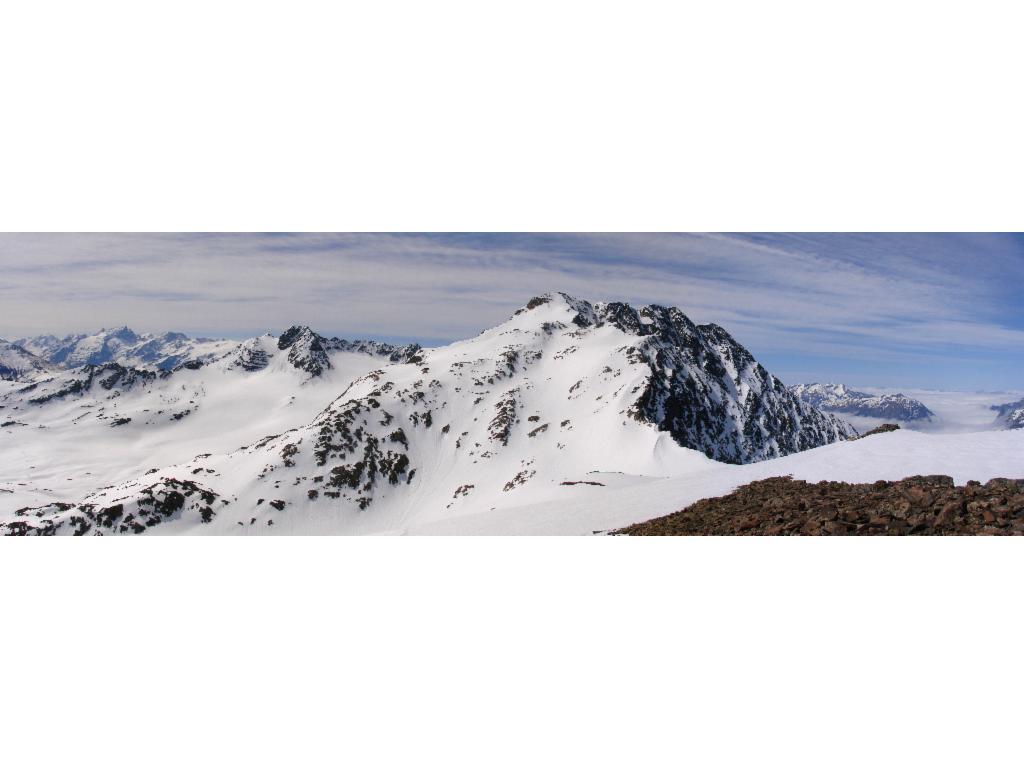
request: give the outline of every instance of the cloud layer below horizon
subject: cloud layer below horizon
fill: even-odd
[[[330,335],[439,343],[468,337],[505,319],[533,295],[558,290],[592,300],[617,300],[678,306],[696,321],[721,323],[783,380],[836,379],[859,385],[1020,389],[1024,384],[1024,237],[992,234],[312,234],[0,234],[0,337],[9,338],[129,325],[138,330],[243,337],[301,322]]]

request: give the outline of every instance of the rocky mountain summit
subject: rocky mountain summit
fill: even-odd
[[[375,341],[358,340],[354,341],[324,337],[306,326],[292,326],[277,338],[270,334],[248,340],[239,345],[230,355],[235,367],[248,371],[257,371],[267,368],[271,360],[279,356],[292,368],[311,377],[321,377],[335,367],[331,360],[339,353],[347,355],[360,355],[378,358],[380,365],[407,362],[415,358],[422,348],[416,344],[397,346]]]
[[[679,445],[701,451],[713,459],[733,463],[747,463],[785,455],[855,436],[856,432],[845,423],[804,404],[775,377],[768,373],[728,332],[716,324],[696,325],[678,309],[653,305],[636,308],[620,302],[592,304],[559,294],[557,298],[575,312],[571,322],[583,333],[611,325],[631,339],[621,351],[628,364],[645,367],[647,378],[629,412],[632,417],[669,433]],[[538,302],[551,301],[551,297],[539,297],[527,305],[527,310]]]
[[[330,353],[336,351],[361,353],[381,357],[392,363],[408,362],[420,352],[421,348],[418,344],[396,346],[374,341],[348,341],[336,338],[327,338],[318,334],[305,326],[292,326],[279,337],[277,344],[278,349],[283,351],[287,350],[289,362],[296,368],[317,377],[331,368]]]
[[[824,411],[847,414],[854,416],[875,418],[906,422],[925,420],[930,420],[935,414],[922,403],[901,393],[895,394],[874,395],[854,390],[842,384],[828,383],[796,384],[790,388],[791,392],[805,402]]]

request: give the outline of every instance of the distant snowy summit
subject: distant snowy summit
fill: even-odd
[[[235,346],[238,342],[200,338],[191,338],[182,333],[138,334],[128,327],[104,329],[94,333],[69,335],[62,338],[50,335],[19,339],[15,343],[59,369],[73,369],[88,365],[98,366],[109,363],[138,367],[150,367],[160,370],[170,370],[184,362],[196,360],[206,361],[216,358]]]
[[[37,375],[52,370],[52,366],[45,360],[29,351],[19,344],[0,339],[0,380],[16,380]]]
[[[810,384],[798,384],[789,388],[791,392],[805,402],[819,409],[830,412],[848,414],[853,416],[874,418],[905,422],[930,420],[935,414],[918,400],[899,394],[874,395],[854,390],[842,384],[828,383],[812,383]]]
[[[997,412],[996,421],[997,426],[1003,429],[1024,429],[1024,399],[1000,405],[991,406],[991,410]]]
[[[221,339],[192,338],[182,333],[139,334],[126,327],[87,334],[70,335],[62,338],[50,335],[21,339],[13,343],[0,340],[0,377],[8,379],[28,379],[40,374],[81,369],[86,377],[95,370],[132,369],[167,373],[184,366],[193,368],[227,358],[233,359],[237,366],[248,371],[262,370],[279,351],[292,367],[316,377],[331,369],[331,354],[335,352],[359,352],[384,358],[389,362],[406,361],[421,348],[417,345],[396,346],[374,341],[350,341],[322,336],[306,326],[293,326],[278,337],[270,334],[241,342]]]
[[[412,361],[422,349],[418,344],[397,346],[375,341],[348,341],[336,338],[327,338],[318,334],[305,326],[291,326],[277,341],[278,350],[287,351],[289,362],[296,368],[316,376],[331,368],[330,353],[335,352],[355,352],[384,358],[389,362],[395,363]]]

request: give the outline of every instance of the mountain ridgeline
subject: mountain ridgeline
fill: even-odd
[[[624,351],[627,363],[647,367],[646,383],[628,412],[632,417],[669,433],[679,445],[700,451],[713,459],[730,463],[747,463],[781,456],[856,436],[854,430],[843,422],[801,402],[724,329],[714,324],[696,325],[678,309],[654,305],[636,308],[624,303],[591,304],[561,294],[557,298],[576,312],[571,322],[585,333],[610,325],[632,339]],[[550,297],[542,297],[536,301],[551,301]]]
[[[108,368],[64,376],[83,382],[78,391],[68,391],[69,381],[32,384],[8,397],[7,405],[23,415],[86,391],[103,398],[92,411],[70,410],[79,421],[90,413],[117,429],[102,434],[118,436],[153,429],[165,430],[169,441],[183,423],[202,436],[204,419],[221,426],[215,409],[203,405],[221,388],[263,387],[262,381],[294,381],[306,398],[319,391],[329,403],[310,420],[295,422],[230,452],[194,454],[73,500],[19,508],[6,523],[10,533],[138,533],[154,527],[227,533],[273,526],[275,532],[399,530],[411,524],[534,502],[556,492],[602,484],[579,479],[594,471],[660,476],[770,459],[848,439],[857,433],[847,424],[801,400],[761,366],[747,350],[718,325],[696,325],[677,308],[589,302],[559,293],[536,297],[505,322],[468,340],[433,349],[328,339],[303,326],[238,344],[211,363],[196,359],[155,375]],[[293,399],[284,395],[283,414]]]
[[[126,327],[114,329],[104,329],[95,333],[70,335],[63,337],[48,335],[19,339],[16,343],[44,360],[56,369],[73,369],[88,365],[98,366],[113,362],[132,367],[151,367],[161,370],[170,370],[189,360],[209,361],[216,358],[237,343],[203,338],[193,339],[181,333],[172,332],[161,334],[139,334]]]
[[[321,336],[305,326],[292,326],[280,336],[277,345],[279,349],[288,353],[288,359],[292,366],[316,377],[331,368],[330,353],[337,351],[362,353],[381,357],[392,363],[410,362],[422,348],[416,344],[396,346],[373,341],[349,341]]]
[[[842,384],[827,383],[795,384],[790,390],[800,399],[821,410],[855,416],[905,422],[922,421],[930,421],[935,414],[922,403],[901,393],[876,395],[854,390]]]

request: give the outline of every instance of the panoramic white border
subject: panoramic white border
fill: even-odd
[[[4,160],[0,218],[6,230],[336,231],[923,230],[1005,230],[1020,227],[1019,184],[1024,165],[1018,136],[1024,109],[1019,97],[1021,6],[981,0],[970,5],[878,0],[838,7],[813,1],[707,3],[526,0],[508,8],[466,0],[377,4],[297,1],[290,3],[183,1],[158,13],[129,0],[61,1],[6,9],[0,48],[5,81]]]
[[[5,84],[0,230],[1020,230],[1021,9],[1010,4],[747,2],[726,4],[531,2],[495,7],[469,2],[362,4],[193,2],[146,11],[137,2],[42,3],[5,9],[0,45]],[[1,715],[5,762],[16,766],[545,765],[930,766],[1015,764],[1020,751],[1013,716],[1024,677],[1006,651],[1024,630],[1018,611],[1022,559],[1013,541],[442,539],[0,541],[0,573],[5,589]]]

